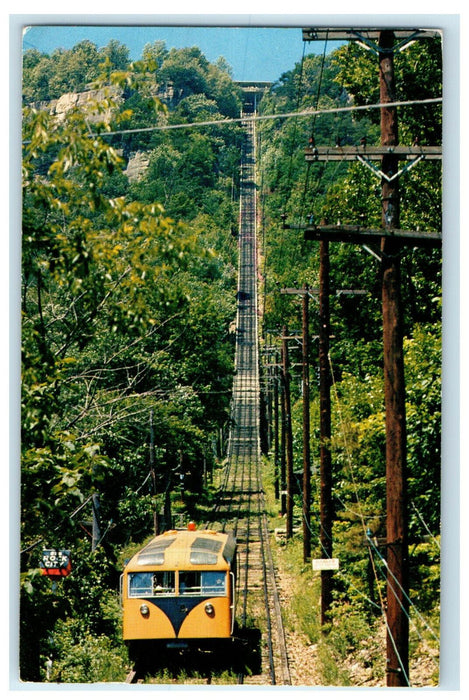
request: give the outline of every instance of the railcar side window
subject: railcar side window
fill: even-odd
[[[141,573],[133,573],[129,574],[128,585],[129,597],[139,597],[152,595],[152,572],[143,572]]]
[[[226,595],[226,574],[222,571],[179,571],[179,595],[201,595],[222,596]]]
[[[202,594],[219,595],[226,595],[226,588],[225,584],[226,580],[226,576],[225,572],[219,571],[206,571],[202,573]]]
[[[175,591],[175,574],[171,571],[163,571],[159,572],[141,572],[129,574],[129,597],[144,597],[149,596],[156,597],[161,596],[174,595]]]

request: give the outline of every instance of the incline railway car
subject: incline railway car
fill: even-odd
[[[205,647],[231,639],[233,634],[235,607],[236,541],[232,534],[222,533],[209,530],[197,530],[191,524],[187,530],[171,530],[154,538],[127,563],[122,576],[121,591],[123,610],[123,637],[130,647],[141,650],[150,641],[163,643],[168,647],[186,648],[190,645]]]

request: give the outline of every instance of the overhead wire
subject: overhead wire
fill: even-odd
[[[34,548],[43,542],[47,538],[44,536],[42,536],[26,547],[20,551],[20,555],[21,555],[33,550]],[[71,518],[75,517],[92,499],[93,497],[92,495],[84,500],[82,504],[74,509],[72,513],[70,513],[68,517]],[[62,527],[62,523],[56,526],[51,532],[55,532]]]
[[[319,175],[314,194],[313,192],[312,199],[319,192],[323,176],[328,165],[327,162],[322,161],[321,163],[322,167],[320,171]],[[316,119],[319,114],[319,112],[313,115],[311,130],[310,143],[313,149],[316,147],[314,130],[316,122]],[[318,91],[316,109],[319,110],[320,89],[323,75],[326,50],[326,45],[325,46],[321,71],[321,76]],[[342,163],[339,159],[336,164],[330,179],[330,180],[335,182],[338,171],[342,168]],[[339,129],[337,125],[341,116],[343,116],[342,112],[336,112],[336,119],[335,121],[337,134],[335,140],[335,145],[338,146],[340,141],[338,137],[339,133]],[[310,172],[310,169],[313,164],[310,160],[307,165],[309,166],[308,173]],[[309,223],[313,223],[313,221],[310,217]],[[350,51],[350,41],[348,47],[348,51]],[[306,195],[306,186],[305,188],[305,197]],[[327,37],[326,39],[326,43],[327,45]]]
[[[265,240],[264,211],[262,203],[263,240],[262,244],[264,256],[264,310],[266,307],[268,293],[267,276],[267,248]],[[293,168],[294,146],[296,140],[297,122],[295,118],[294,128],[290,150],[289,162],[287,176],[287,192],[290,192]],[[297,85],[296,104],[296,111],[299,111],[301,96],[306,48],[306,44],[304,42]],[[285,240],[285,228],[283,227],[279,246],[281,256]],[[286,209],[288,196],[286,195],[284,200],[283,207],[282,218],[286,220]],[[263,192],[263,180],[261,180],[261,192]]]
[[[315,109],[318,110],[324,72],[325,60],[327,49],[328,37],[328,33],[327,31],[323,50],[316,97],[315,105]],[[304,216],[304,208],[308,189],[310,172],[311,172],[312,162],[308,161],[301,207],[300,210],[300,217]],[[315,128],[317,113],[312,116],[313,117],[311,125],[311,133],[309,141],[310,145],[314,147],[315,145]],[[318,191],[326,163],[322,163],[322,167],[319,176],[318,182],[316,188],[316,192]]]
[[[180,129],[196,128],[206,126],[221,126],[245,122],[256,122],[270,120],[300,117],[306,117],[362,111],[394,107],[417,105],[428,105],[442,103],[443,98],[441,97],[418,100],[403,100],[384,103],[380,102],[366,105],[351,105],[343,107],[336,107],[324,109],[308,109],[295,112],[289,112],[265,115],[246,116],[196,122],[191,122],[175,124],[163,124],[147,127],[140,127],[118,130],[93,132],[92,137],[104,137],[127,134]],[[23,145],[31,142],[29,141],[23,141]]]
[[[419,620],[430,633],[434,637],[435,641],[439,642],[439,638],[429,623],[424,618],[400,582],[389,567],[387,562],[374,543],[371,538],[368,538],[372,548],[377,555],[380,562],[383,566],[386,572],[389,573],[397,587],[403,595],[405,599],[415,612]],[[410,621],[412,620],[406,607],[401,602],[399,596],[396,595],[396,591],[391,583],[390,584],[394,594],[404,612]],[[417,630],[420,638],[421,637]]]
[[[397,594],[397,589],[401,590],[404,598],[409,604],[422,625],[438,643],[440,639],[431,626],[425,619],[417,607],[388,566],[387,562],[375,545],[368,533],[365,529],[365,538],[369,551],[370,561],[377,587],[380,604],[373,600],[357,587],[350,577],[345,574],[343,570],[339,572],[345,583],[371,605],[380,610],[390,641],[401,664],[401,669],[405,668],[400,657],[399,651],[387,621],[386,606],[382,593],[380,582],[381,577],[384,571],[384,580],[395,597],[420,640],[425,641],[415,621],[411,616],[407,607]],[[364,527],[363,510],[360,506],[348,445],[343,427],[344,423],[340,406],[335,380],[333,379],[336,399],[339,410],[340,421],[344,438],[347,458],[351,470],[359,511],[352,509],[341,500],[345,508],[360,518]],[[330,556],[323,543],[319,540],[319,545],[326,557]],[[411,686],[409,677],[403,669],[403,674],[407,685]],[[379,563],[379,572],[377,569],[373,553],[378,555]],[[311,535],[314,534],[309,522],[307,527]],[[334,377],[331,360],[329,357],[332,377]],[[389,571],[390,576],[386,575]]]
[[[338,573],[347,585],[348,586],[353,589],[365,600],[371,605],[381,611],[384,618],[386,609],[379,585],[377,587],[380,604],[377,603],[359,589],[353,582],[351,578],[344,574],[343,568],[338,570]],[[326,558],[330,558],[330,554],[327,550],[320,538],[319,541],[319,546]],[[373,559],[370,559],[376,581],[378,581]],[[312,535],[313,533],[310,524],[307,522],[307,527]],[[326,537],[332,542],[332,538],[330,534],[326,532]]]
[[[388,630],[388,634],[390,634],[385,614],[385,607],[384,602],[381,597],[378,574],[372,554],[372,550],[378,555],[380,563],[385,567],[385,579],[389,588],[408,619],[413,625],[420,639],[422,638],[416,625],[410,616],[408,608],[404,605],[391,580],[391,578],[400,590],[406,600],[415,612],[418,618],[431,634],[438,643],[439,638],[429,624],[423,617],[415,604],[411,599],[406,591],[400,582],[388,566],[387,562],[378,550],[365,527],[364,518],[360,507],[359,512],[355,514],[361,517],[362,524],[369,549],[370,557],[378,592],[380,596],[383,613]],[[354,487],[357,504],[359,505],[358,494],[353,470],[351,457],[345,435],[344,424],[331,359],[329,355],[329,360],[336,404],[338,408],[339,417],[339,421],[344,439],[345,448],[350,471]],[[399,657],[394,641],[391,636],[392,643],[396,653]],[[409,685],[409,680],[404,671],[403,672]]]
[[[343,579],[345,583],[357,593],[370,605],[380,610],[382,619],[387,631],[390,640],[401,666],[403,674],[405,678],[407,686],[411,687],[410,679],[404,670],[405,667],[402,660],[395,640],[387,620],[386,610],[386,606],[383,598],[375,565],[374,559],[370,554],[370,560],[374,576],[377,583],[377,588],[380,604],[373,600],[357,587],[349,577],[345,575],[343,570],[339,569],[337,573]],[[416,625],[412,621],[408,612],[402,604],[400,603],[406,615],[416,631],[418,636],[422,641],[422,637]],[[427,624],[413,604],[412,604],[422,622],[432,633],[437,641],[439,641],[430,626]],[[330,554],[320,539],[319,544],[326,558],[329,558]],[[390,587],[398,601],[400,601],[394,589],[391,584]],[[311,528],[308,522],[308,528],[312,534]],[[332,540],[331,536],[327,534],[330,540]]]
[[[411,501],[411,504],[423,526],[432,540],[439,550],[440,550],[440,544],[429,528],[423,517],[413,501]]]
[[[405,665],[403,664],[394,638],[389,627],[385,610],[385,606],[381,590],[379,583],[378,576],[372,551],[370,546],[368,548],[370,560],[377,586],[378,593],[380,598],[380,606],[370,599],[366,595],[359,591],[360,594],[368,601],[380,609],[387,629],[388,635],[394,648],[397,658],[399,659],[403,674],[407,685],[410,686],[410,681],[404,669]],[[370,544],[370,539],[367,534],[363,513],[358,495],[358,492],[347,442],[345,439],[346,456],[349,466],[349,471],[351,475],[359,512],[353,511],[359,518],[366,537],[366,541]],[[314,131],[314,126],[318,109],[320,88],[319,87],[316,108],[314,114],[310,142],[313,148],[315,146]],[[310,171],[308,167],[305,183],[305,187],[303,195],[303,199],[300,217],[304,217],[304,205],[306,198],[306,194],[308,186],[308,182]],[[401,601],[397,595],[395,590],[388,580],[388,589],[392,590],[396,598],[402,606],[405,614],[410,618],[409,613],[405,605],[402,605]],[[324,553],[328,558],[330,555],[326,550],[324,545],[321,540],[320,545],[324,551]],[[335,114],[343,114],[344,110],[340,107]],[[343,423],[341,413],[340,418],[343,433],[345,438],[345,433],[343,429]],[[337,399],[337,390],[334,379],[333,383]],[[330,355],[329,360],[331,367],[331,373],[333,377],[332,365]],[[416,612],[425,625],[426,624],[418,611]],[[311,532],[310,523],[306,523],[309,530]],[[336,144],[338,144],[340,136],[338,135]],[[351,585],[358,591],[358,590],[352,583]],[[404,593],[409,601],[410,600],[405,592]],[[381,561],[384,561],[380,554]],[[438,641],[437,637],[434,635],[436,640]],[[432,629],[429,630],[434,634]],[[339,411],[340,414],[340,406]]]
[[[289,163],[287,182],[288,190],[291,190],[291,184],[293,168],[293,161],[295,146],[298,123],[295,117],[293,134],[291,141]],[[298,112],[301,98],[301,91],[304,67],[306,43],[304,43],[299,75],[296,100],[296,112]],[[283,212],[283,214],[286,218],[286,212],[287,198],[285,198]]]
[[[321,110],[317,109],[313,110],[306,110],[274,115],[258,115],[251,117],[240,119],[215,120],[203,122],[196,122],[188,124],[170,125],[162,125],[137,129],[133,129],[101,133],[100,136],[110,136],[119,134],[143,132],[148,131],[172,129],[188,128],[213,125],[221,125],[243,121],[261,121],[259,120],[309,116],[317,117],[323,114],[338,114],[352,111],[373,109],[380,108],[385,105],[379,103],[372,105],[355,106]],[[387,103],[386,106],[403,106],[413,104],[427,104],[441,102],[441,98],[434,98],[429,100],[423,100],[401,101],[393,103]],[[364,518],[362,512],[356,513],[360,518],[364,528]],[[387,569],[387,564],[375,547],[375,549]],[[72,515],[72,516],[82,508],[86,504],[82,504]],[[347,451],[347,459],[351,459]],[[353,478],[354,487],[356,487],[354,477]],[[370,602],[377,606],[377,604],[370,600]],[[409,598],[409,602],[415,607]],[[144,482],[149,478],[149,474]]]
[[[79,512],[85,508],[92,499],[94,495],[90,495],[77,507],[67,516],[71,519],[74,518]],[[42,536],[26,547],[20,550],[20,555],[26,554],[34,549],[42,543],[47,537]],[[139,487],[135,489],[135,494],[139,493],[148,481],[151,475],[151,469],[143,480]],[[144,408],[127,415],[126,418],[132,417],[136,415],[146,413],[147,408]],[[98,544],[102,542],[102,541],[112,525],[112,521],[110,521],[105,531],[101,537]],[[223,391],[218,392],[197,392],[197,394],[224,394],[229,392]],[[57,532],[62,526],[62,522],[53,528],[52,532]]]

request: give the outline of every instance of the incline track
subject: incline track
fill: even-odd
[[[247,119],[243,122],[245,137],[241,159],[240,196],[239,259],[237,306],[235,370],[231,404],[231,423],[228,444],[228,457],[218,502],[206,527],[233,531],[237,540],[238,568],[235,612],[237,624],[235,636],[249,653],[255,667],[250,673],[238,672],[238,683],[262,685],[291,685],[291,680],[279,596],[271,550],[261,472],[260,427],[260,397],[258,344],[256,202],[255,167],[255,122]],[[128,684],[142,682],[139,674],[132,670],[126,680]],[[211,683],[211,676],[209,672],[206,683]]]
[[[238,541],[238,582],[236,616],[241,630],[246,629],[250,617],[262,618],[263,635],[261,644],[262,670],[260,674],[251,676],[239,676],[239,682],[262,684],[291,684],[279,597],[271,552],[260,466],[260,396],[258,342],[256,206],[255,163],[255,122],[247,120],[243,123],[246,135],[241,158],[239,247],[239,269],[238,276],[235,373],[231,409],[231,425],[228,446],[228,458],[223,488],[223,500],[217,507],[212,522],[223,522],[223,528],[233,530]]]

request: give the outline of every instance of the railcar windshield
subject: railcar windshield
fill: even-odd
[[[223,571],[179,571],[179,595],[197,595],[226,596],[226,573]]]
[[[154,597],[175,595],[175,571],[162,571],[160,572],[138,572],[129,574],[128,584],[129,597],[145,597],[150,596]]]

